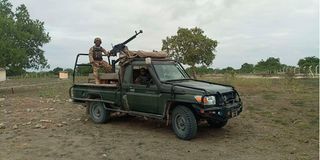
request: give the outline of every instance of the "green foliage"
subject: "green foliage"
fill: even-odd
[[[57,67],[52,70],[55,75],[58,75],[60,71],[63,71],[63,68]]]
[[[232,73],[236,71],[233,67],[227,67],[223,69],[220,71],[223,73]]]
[[[81,67],[81,65],[76,68],[76,69],[77,74],[79,74],[83,76],[88,76],[90,72],[91,74],[92,72],[92,66],[88,64],[89,65],[83,64]]]
[[[241,66],[240,71],[242,73],[253,73],[254,69],[254,65],[252,64],[245,63]]]
[[[230,82],[236,78],[236,69],[235,69],[232,67],[227,67],[222,69],[218,72],[221,73],[225,74],[224,75],[224,79],[226,82]]]
[[[311,66],[312,70],[316,70],[315,67],[319,65],[319,58],[318,58],[314,56],[312,57],[306,57],[302,59],[299,60],[298,64],[300,68],[296,68],[298,67],[282,64],[281,63],[279,58],[271,57],[267,58],[266,62],[263,59],[256,64],[257,65],[245,63],[243,65],[242,64],[240,69],[236,70],[231,67],[229,67],[222,69],[214,69],[215,73],[223,73],[221,74],[234,72],[243,73],[254,73],[266,75],[275,74],[279,71],[285,73],[286,80],[287,79],[292,79],[295,75],[297,73],[305,73],[309,72],[309,68],[307,67]]]
[[[12,76],[23,75],[27,73],[23,68],[17,66],[13,66],[8,70],[7,69],[6,73],[8,76]]]
[[[54,75],[52,73],[44,71],[40,72],[28,72],[23,76],[26,78],[41,78],[46,77],[44,78],[54,77]]]
[[[257,72],[262,72],[270,74],[273,74],[277,72],[281,67],[280,59],[279,58],[269,57],[265,62],[263,59],[259,62],[257,64],[255,67],[255,70],[259,71]]]
[[[25,79],[40,78],[48,78],[57,77],[57,76],[53,74],[53,71],[45,71],[37,72],[33,71],[31,72],[25,72],[22,74],[15,76],[9,76],[9,79]]]
[[[46,33],[44,27],[44,23],[38,20],[32,20],[25,5],[23,4],[16,8],[15,12],[12,11],[12,4],[6,0],[0,0],[0,54],[1,52],[0,61],[0,67],[6,68],[9,75],[16,75],[25,73],[25,69],[36,69],[49,67],[46,60],[44,56],[44,52],[41,48],[42,46],[50,41],[50,37],[48,33]]]
[[[295,74],[293,70],[287,70],[285,73],[285,77],[288,81],[292,81],[294,78]]]
[[[319,58],[318,58],[314,56],[312,57],[306,57],[304,58],[299,60],[298,63],[298,64],[300,68],[312,66],[313,67],[317,67],[315,66],[319,65]]]
[[[214,73],[214,70],[211,68],[205,67],[207,66],[203,66],[199,67],[196,67],[195,69],[196,73],[203,75],[204,74],[209,74]],[[192,74],[192,70],[190,66],[189,68],[186,68],[186,72],[189,74]]]
[[[73,73],[73,69],[69,68],[67,68],[63,70],[69,73],[67,74],[72,74]]]
[[[194,76],[195,78],[195,65],[198,64],[209,66],[212,62],[215,57],[214,51],[218,44],[218,42],[207,37],[202,29],[196,27],[191,29],[185,28],[179,28],[176,35],[170,37],[166,37],[166,39],[162,40],[163,44],[162,46],[162,50],[167,52],[170,57],[184,64],[190,65],[193,70]]]
[[[214,69],[213,72],[216,73],[220,74],[231,73],[238,71],[232,67],[225,67],[227,68],[219,69]]]

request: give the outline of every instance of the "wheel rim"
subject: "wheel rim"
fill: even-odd
[[[99,119],[101,116],[101,108],[99,104],[95,103],[94,103],[91,110],[91,113],[94,119]]]
[[[186,130],[186,124],[185,126],[186,121],[184,117],[179,114],[177,116],[176,114],[175,121],[176,129],[177,127],[178,131],[182,131],[182,132]]]

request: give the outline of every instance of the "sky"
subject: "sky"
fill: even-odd
[[[269,57],[280,58],[281,63],[296,66],[299,59],[309,56],[319,57],[319,0],[313,0],[198,0],[107,0],[37,0],[10,0],[15,8],[22,3],[26,5],[32,19],[38,19],[45,22],[45,28],[52,38],[51,42],[44,46],[45,56],[52,69],[56,67],[73,68],[75,58],[78,53],[86,53],[93,44],[93,39],[98,36],[102,38],[102,46],[110,51],[111,46],[124,41],[133,35],[135,30],[143,30],[143,33],[127,45],[132,50],[161,50],[162,40],[169,36],[175,35],[179,27],[187,28],[200,27],[208,37],[219,42],[215,52],[216,56],[210,68],[224,68],[230,66],[239,69],[243,63],[255,64],[262,59],[265,60]]]

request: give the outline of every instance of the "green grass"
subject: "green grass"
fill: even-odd
[[[295,148],[294,159],[313,159],[318,156],[319,144],[319,79],[269,79],[259,78],[255,79],[251,78],[223,77],[218,78],[209,75],[200,78],[206,80],[214,82],[233,85],[239,92],[244,104],[244,109],[240,116],[231,121],[222,131],[236,130],[239,132],[231,132],[234,136],[238,135],[249,142],[254,143],[254,148],[257,143],[257,149],[259,152],[270,151],[269,147],[274,147],[277,152],[286,155],[291,155],[292,148]],[[4,95],[18,98],[25,97],[31,97],[35,99],[42,97],[43,101],[50,99],[59,100],[63,101],[69,99],[68,92],[72,83],[71,80],[45,79],[40,79],[13,80],[0,84],[4,86],[9,85],[32,84],[51,82],[63,82],[58,84],[41,86],[36,87],[15,89],[15,94],[11,94],[9,90],[0,90],[0,98]],[[79,77],[78,80],[87,81],[87,77]],[[245,142],[241,141],[241,146],[248,147]],[[213,130],[214,135],[219,130]]]
[[[292,99],[291,104],[295,106],[300,106],[301,107],[305,106],[305,102],[303,100],[299,100],[295,101],[293,100]]]
[[[263,96],[264,99],[269,100],[275,100],[277,97],[278,96],[274,93],[264,93]]]
[[[237,89],[241,96],[244,104],[244,111],[239,117],[243,122],[252,121],[252,129],[257,128],[256,133],[265,134],[267,140],[274,144],[281,143],[289,143],[288,147],[284,147],[283,150],[287,150],[292,146],[294,146],[301,151],[299,157],[304,160],[303,152],[318,151],[319,133],[319,79],[284,79],[244,78],[239,78],[235,77],[231,79],[221,78],[207,76],[202,78],[209,81],[233,85]],[[272,133],[277,135],[277,139],[271,136],[266,136]],[[295,143],[298,141],[304,141],[300,144]],[[308,144],[303,142],[308,141]]]

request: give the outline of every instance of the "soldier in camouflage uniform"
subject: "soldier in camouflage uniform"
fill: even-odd
[[[102,42],[100,38],[95,38],[94,41],[94,46],[90,48],[89,53],[89,60],[92,65],[93,69],[93,73],[95,80],[96,84],[100,84],[99,74],[98,73],[98,69],[101,67],[103,67],[106,72],[106,73],[110,73],[112,70],[112,66],[105,61],[104,61],[102,57],[102,53],[106,54],[104,55],[109,55],[109,52],[104,49],[104,48],[100,46]]]

